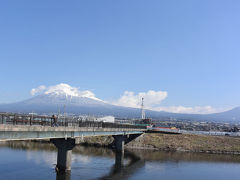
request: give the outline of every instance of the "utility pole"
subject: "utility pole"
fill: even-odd
[[[141,119],[145,119],[145,115],[144,106],[144,98],[142,98],[141,111]]]
[[[66,105],[64,103],[64,121],[65,127],[66,125],[65,113]]]

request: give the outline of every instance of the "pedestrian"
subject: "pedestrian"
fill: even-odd
[[[53,120],[53,126],[58,126],[57,119],[58,118],[54,115],[53,114],[51,119]]]

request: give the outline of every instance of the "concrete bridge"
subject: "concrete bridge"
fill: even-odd
[[[133,140],[142,134],[147,130],[144,126],[139,126],[127,124],[108,123],[100,122],[88,121],[84,121],[77,117],[61,117],[56,120],[54,117],[48,116],[24,115],[18,114],[0,113],[0,141],[27,140],[31,140],[50,139],[51,141],[56,147],[58,149],[57,164],[56,169],[62,171],[67,171],[71,170],[71,160],[72,150],[75,146],[75,138],[82,138],[88,136],[113,136],[114,138],[113,146],[119,154],[124,154],[124,145]]]

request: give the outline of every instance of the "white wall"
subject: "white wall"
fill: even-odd
[[[110,122],[114,123],[115,121],[115,117],[111,116],[104,116],[106,117],[97,118],[96,121],[109,122]]]

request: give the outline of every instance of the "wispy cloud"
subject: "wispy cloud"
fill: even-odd
[[[158,107],[152,108],[152,110],[161,111],[171,112],[176,113],[180,113],[197,114],[207,114],[221,112],[228,110],[230,109],[226,108],[215,108],[211,106],[201,106],[187,107],[183,106],[179,105],[181,106],[174,106],[162,107]]]
[[[41,85],[39,87],[31,89],[30,93],[31,95],[35,95],[39,93],[41,93],[48,88],[45,87],[47,86]]]

